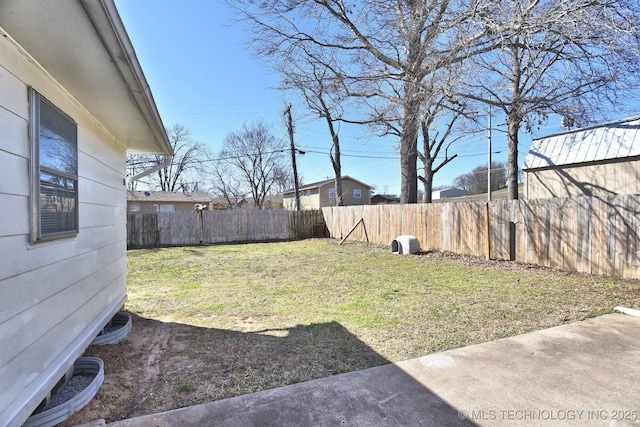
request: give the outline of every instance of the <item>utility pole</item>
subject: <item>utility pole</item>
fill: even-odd
[[[289,135],[292,161],[294,180],[295,206],[295,210],[298,211],[300,210],[300,202],[299,189],[297,169],[296,162],[296,152],[294,140],[294,134],[292,118],[291,111],[291,104],[289,104],[285,110],[285,114],[287,117],[287,127]]]

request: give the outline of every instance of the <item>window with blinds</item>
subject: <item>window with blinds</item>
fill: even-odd
[[[37,241],[76,235],[78,231],[78,183],[77,124],[37,92],[32,90],[32,148],[33,177],[38,177],[32,184],[32,240]]]

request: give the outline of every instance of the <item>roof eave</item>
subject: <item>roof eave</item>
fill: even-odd
[[[82,6],[93,24],[95,29],[116,66],[120,72],[127,86],[133,101],[137,106],[150,127],[162,152],[167,155],[173,155],[173,150],[166,132],[149,86],[132,44],[113,0],[102,0],[98,2],[90,0],[79,0]]]

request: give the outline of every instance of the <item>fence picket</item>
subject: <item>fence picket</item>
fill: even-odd
[[[484,202],[464,202],[433,204],[389,205],[354,207],[323,208],[327,226],[334,238],[338,229],[343,236],[362,217],[371,242],[389,246],[391,241],[401,234],[414,234],[420,241],[422,250],[451,251],[485,257],[488,240],[490,245],[492,258],[517,261],[572,271],[632,278],[640,278],[640,262],[638,258],[640,247],[640,196],[619,196],[606,200],[594,198],[519,200],[490,202],[487,210]],[[364,233],[354,232],[348,239],[365,240]],[[486,214],[489,211],[489,235],[487,239]]]
[[[418,238],[422,250],[450,251],[484,257],[489,243],[493,259],[512,260],[592,274],[640,278],[640,195],[603,199],[592,197],[583,197],[572,199],[522,200],[485,202],[467,202],[432,204],[330,207],[317,211],[203,211],[202,226],[197,212],[171,212],[155,214],[128,214],[127,231],[128,246],[132,248],[198,244],[202,238],[205,243],[222,243],[288,240],[312,237],[316,234],[316,224],[325,223],[331,238],[342,239],[362,218],[362,222],[348,238],[388,246],[398,235],[411,234]]]
[[[316,232],[315,224],[324,223],[322,211],[304,211],[294,212],[270,210],[232,210],[228,211],[202,211],[202,224],[198,211],[182,211],[145,214],[129,214],[127,220],[127,238],[129,248],[138,248],[162,246],[194,245],[202,242],[211,244],[220,243],[257,242],[299,239],[313,237]]]

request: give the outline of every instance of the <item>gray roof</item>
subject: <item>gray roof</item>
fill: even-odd
[[[127,200],[132,201],[168,202],[190,202],[194,203],[199,202],[204,202],[208,203],[211,202],[212,198],[207,192],[179,192],[157,191],[127,191]]]
[[[534,140],[524,163],[524,169],[535,169],[565,165],[576,164],[631,157],[640,156],[640,116],[619,121],[591,127],[574,130],[541,138]]]

